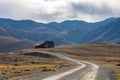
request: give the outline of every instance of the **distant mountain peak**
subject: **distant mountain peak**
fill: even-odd
[[[90,23],[85,21],[80,20],[66,20],[60,23]]]
[[[100,42],[105,42],[103,41],[109,42],[113,42],[120,43],[120,17],[118,18],[110,17],[112,18],[109,18],[99,22],[92,23],[80,20],[66,20],[60,23],[56,22],[45,23],[41,23],[30,20],[18,20],[8,19],[0,18],[0,36],[1,36],[6,37],[7,37],[7,40],[5,41],[9,41],[8,38],[9,37],[16,39],[22,40],[22,41],[26,40],[32,42],[40,42],[49,39],[53,41],[54,41],[57,46],[62,45],[68,44],[68,43],[72,45],[73,44],[77,44],[89,42],[95,42],[93,41]],[[1,48],[4,45],[5,47],[8,45],[4,44],[2,45],[0,45]],[[3,38],[1,37],[0,41]]]

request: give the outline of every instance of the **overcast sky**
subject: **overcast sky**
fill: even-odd
[[[60,22],[66,20],[84,20],[90,22],[94,22],[105,19],[105,18],[114,17],[120,17],[120,0],[0,0],[0,18],[4,18],[21,19],[29,19],[41,22]]]

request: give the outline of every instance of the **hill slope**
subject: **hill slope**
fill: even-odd
[[[21,49],[30,48],[32,47],[33,42],[32,42],[25,40],[15,39],[17,38],[8,37],[0,36],[0,52],[8,52]]]
[[[90,32],[81,38],[80,43],[93,42],[113,42],[120,43],[120,34],[119,36],[120,32],[120,18],[117,18],[117,19],[108,24],[104,26],[94,30]]]
[[[45,40],[51,40],[55,42],[56,46],[61,45],[70,45],[83,43],[90,42],[106,41],[120,43],[119,34],[119,28],[120,22],[118,17],[118,19],[114,18],[110,18],[103,21],[94,23],[90,23],[83,21],[73,20],[69,20],[59,23],[55,22],[47,23],[40,23],[29,20],[18,20],[4,19],[0,18],[0,40],[4,41],[3,42],[1,46],[0,44],[0,51],[4,51],[8,49],[6,52],[14,50],[11,46],[12,49],[11,49],[7,47],[13,44],[16,49],[21,49],[21,47],[17,45],[22,45],[25,43],[27,46],[24,45],[24,46],[29,48],[32,45],[28,45],[33,43],[31,42],[42,42]],[[13,39],[13,42],[12,40],[8,41],[10,40],[8,39]],[[7,43],[7,40],[9,44],[5,44]],[[21,41],[16,41],[16,40],[20,40]]]
[[[119,67],[120,63],[120,45],[112,43],[89,43],[85,44],[72,46],[65,46],[57,47],[53,49],[40,49],[40,51],[42,50],[46,51],[45,50],[47,51],[59,53],[64,54],[71,57],[78,59],[87,61],[101,64],[109,67],[106,68],[110,67],[110,68],[115,70],[116,74],[117,74],[118,80],[120,79],[120,73],[119,69],[120,71],[120,65]],[[112,74],[114,73],[113,71]]]
[[[61,36],[62,42],[56,44],[59,44],[63,42],[64,41],[64,44],[66,41],[71,41],[74,43],[78,42],[79,41],[74,41],[74,38],[78,39],[78,36],[80,39],[80,37],[92,30],[98,28],[107,24],[114,20],[116,18],[111,18],[103,21],[94,23],[90,23],[83,21],[73,20],[69,20],[59,23],[54,22],[45,24],[46,23],[40,23],[29,20],[18,20],[4,19],[0,18],[0,28],[2,28],[6,30],[8,34],[6,34],[10,37],[11,36],[15,38],[24,39],[26,39],[37,42],[42,41],[48,39],[50,38],[48,37],[54,38],[55,36],[55,39],[58,35]],[[3,33],[5,37],[6,36],[4,32],[1,32],[1,33],[3,37]],[[57,34],[55,35],[53,37],[53,34]],[[66,40],[65,42],[64,40]],[[77,34],[79,35],[76,35]],[[77,36],[74,36],[75,35]]]

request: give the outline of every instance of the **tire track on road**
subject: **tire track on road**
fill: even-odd
[[[89,70],[87,70],[86,74],[79,79],[82,80],[96,80],[96,77],[98,72],[99,66],[95,64],[89,62],[77,60],[78,59],[71,58],[60,54],[49,52],[42,52],[44,53],[52,55],[59,57],[63,59],[67,59],[66,60],[74,62],[78,64],[79,66],[80,64],[80,66],[76,68],[62,73],[52,76],[42,79],[43,80],[55,80],[62,79],[64,77],[73,73],[86,67],[87,65],[86,64],[90,65],[91,67],[91,69]],[[83,73],[84,73],[84,72],[83,71]]]

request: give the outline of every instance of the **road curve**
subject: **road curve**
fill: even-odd
[[[115,72],[107,67],[100,65],[96,65],[96,64],[85,61],[80,60],[69,57],[59,53],[48,52],[44,51],[33,51],[29,50],[29,52],[35,52],[47,54],[53,55],[69,61],[75,62],[79,66],[72,68],[69,69],[68,67],[68,70],[58,72],[58,73],[56,72],[51,74],[51,72],[47,72],[32,74],[22,78],[23,79],[16,79],[19,80],[117,80],[115,73]]]
[[[98,72],[99,66],[95,64],[89,62],[77,60],[78,59],[74,59],[61,54],[58,54],[50,52],[41,52],[44,53],[56,56],[61,58],[64,59],[74,62],[79,65],[77,68],[64,72],[59,74],[55,75],[42,79],[43,80],[57,80],[62,79],[62,78],[75,72],[84,68],[89,65],[90,66],[90,70],[88,70],[82,73],[86,75],[82,75],[80,79],[81,80],[96,80],[96,77]]]

